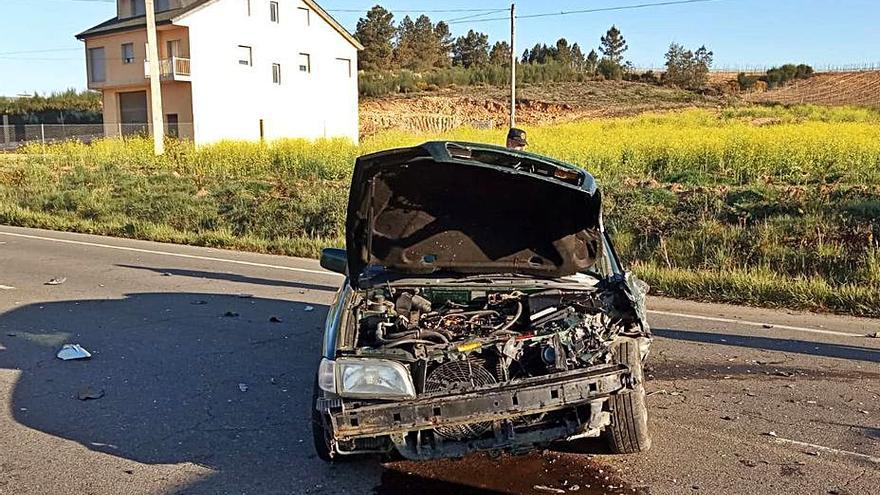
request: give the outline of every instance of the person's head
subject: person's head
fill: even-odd
[[[524,130],[516,128],[510,128],[507,136],[506,147],[513,150],[524,150],[528,144],[526,137],[526,133]]]

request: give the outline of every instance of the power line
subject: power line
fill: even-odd
[[[495,14],[500,12],[504,12],[510,10],[507,8],[492,10],[476,14],[445,20],[444,22],[448,23],[452,23],[474,18],[481,17],[487,15]]]
[[[654,2],[622,6],[598,8],[567,11],[550,12],[521,15],[516,16],[517,19],[523,19],[571,15],[603,12],[638,9],[654,7],[713,2],[720,0],[672,0],[674,1]],[[477,19],[470,21],[472,23],[509,20],[509,17],[500,17],[485,19]]]

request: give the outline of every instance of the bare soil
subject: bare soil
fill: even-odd
[[[517,103],[518,121],[527,126],[552,124],[591,118],[634,115],[645,112],[721,105],[721,99],[679,89],[625,81],[593,81],[589,82],[531,85],[519,88]],[[493,87],[456,87],[433,92],[391,95],[375,98],[366,98],[361,101],[361,134],[367,136],[383,130],[394,129],[416,132],[441,132],[465,125],[483,128],[505,126],[508,120],[509,104],[509,88]]]

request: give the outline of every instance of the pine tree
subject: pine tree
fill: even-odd
[[[435,64],[436,67],[444,68],[450,66],[452,62],[451,57],[454,45],[454,41],[448,24],[443,21],[439,21],[434,28],[434,32],[436,40],[438,53]]]
[[[585,57],[578,43],[574,43],[571,48],[571,66],[576,70],[581,71],[585,69]]]
[[[595,75],[597,71],[599,59],[597,52],[593,48],[586,58],[585,65],[585,70],[589,73]]]
[[[489,54],[488,35],[473,30],[469,30],[467,34],[456,39],[455,45],[453,51],[453,63],[466,68],[475,67],[481,67],[488,64]]]
[[[393,64],[393,40],[396,31],[393,20],[393,14],[378,5],[367,11],[366,17],[358,19],[355,35],[356,39],[365,47],[358,57],[358,65],[361,70],[389,70]]]
[[[489,54],[489,61],[490,65],[501,66],[510,66],[511,50],[509,44],[505,41],[497,41],[492,47]]]
[[[556,42],[553,59],[560,63],[567,66],[571,66],[572,62],[572,47],[565,38],[561,38]]]
[[[605,58],[618,65],[623,65],[623,54],[628,48],[627,43],[621,34],[620,30],[614,24],[600,39],[600,50]]]

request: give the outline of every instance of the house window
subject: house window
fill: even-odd
[[[300,72],[311,73],[310,55],[306,53],[300,53],[298,59],[300,61],[298,62]]]
[[[306,26],[310,26],[310,9],[302,7],[297,8],[301,24],[301,25]]]
[[[272,67],[272,79],[274,84],[276,84],[280,85],[281,83],[281,65],[273,62]]]
[[[130,64],[134,62],[134,47],[133,43],[125,43],[121,45],[121,56],[123,64]]]
[[[239,64],[249,66],[253,66],[252,53],[252,47],[248,46],[239,45],[238,48],[239,54],[238,56]]]
[[[132,16],[138,16],[145,15],[145,0],[131,0],[131,10]]]
[[[106,79],[106,66],[105,49],[102,47],[88,49],[88,73],[90,82],[104,82]]]
[[[337,62],[339,63],[342,75],[349,78],[352,76],[352,72],[351,61],[350,59],[340,58],[336,58]]]
[[[269,1],[270,11],[270,20],[275,23],[279,23],[279,5],[277,1]]]

